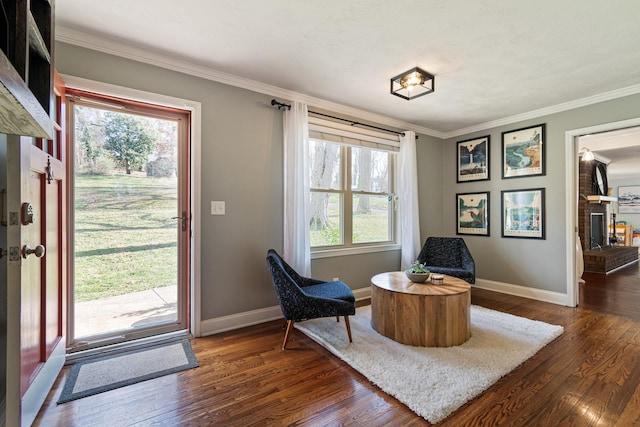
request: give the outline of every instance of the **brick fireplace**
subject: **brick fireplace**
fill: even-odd
[[[593,174],[598,162],[594,160],[589,162],[579,162],[579,187],[578,222],[578,231],[582,246],[585,271],[605,274],[638,260],[638,251],[637,247],[613,246],[608,246],[608,225],[610,221],[607,211],[607,204],[601,203],[589,203],[585,197],[598,194],[593,185]],[[598,240],[598,236],[591,236],[592,225],[591,227],[592,218],[596,221],[602,221],[604,239],[598,248],[591,243]]]
[[[595,160],[588,162],[579,161],[579,195],[580,193],[578,208],[578,231],[581,241],[583,252],[592,248],[591,241],[591,213],[598,213],[603,214],[604,218],[604,224],[605,238],[607,233],[609,219],[607,217],[607,205],[599,203],[589,203],[584,197],[597,194],[593,187],[593,178],[594,170],[598,162]],[[606,237],[604,242],[606,245]]]

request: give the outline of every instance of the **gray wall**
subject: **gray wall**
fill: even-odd
[[[463,236],[475,259],[478,278],[485,279],[562,293],[566,292],[565,242],[568,231],[565,224],[565,204],[568,197],[578,197],[569,193],[565,187],[565,170],[567,162],[565,155],[565,131],[640,117],[640,95],[634,95],[542,117],[453,138],[446,142],[445,153],[445,164],[450,166],[444,172],[444,207],[445,229],[449,235],[455,235],[455,193],[490,191],[490,221],[491,237]],[[546,176],[501,179],[501,132],[517,129],[546,122]],[[546,188],[546,240],[509,238],[501,238],[501,190]],[[456,183],[456,142],[484,135],[491,135],[491,181]]]
[[[282,113],[270,106],[271,96],[261,94],[62,43],[56,43],[56,65],[59,73],[202,102],[202,231],[202,320],[273,306],[277,304],[265,265],[264,256],[268,248],[282,249]],[[428,236],[455,236],[455,193],[491,191],[491,237],[463,236],[475,258],[478,278],[566,293],[565,241],[567,234],[564,215],[565,201],[570,196],[565,189],[565,131],[632,118],[640,117],[640,94],[445,140],[420,135],[417,146],[421,237],[423,242]],[[500,238],[500,190],[546,187],[546,240]],[[546,122],[546,176],[501,180],[501,132]],[[368,286],[370,277],[378,272],[399,269],[400,251],[389,252],[317,259],[312,262],[312,275],[326,279],[340,277],[355,289]],[[456,184],[456,141],[491,134],[491,181]],[[226,200],[227,216],[209,216],[210,200]]]
[[[201,254],[202,258],[201,281],[201,311],[203,320],[275,305],[277,301],[266,269],[265,254],[270,247],[282,249],[282,113],[270,106],[271,97],[156,67],[65,44],[59,42],[56,46],[56,67],[60,73],[145,91],[198,101],[202,103],[201,190],[202,209],[201,216]],[[210,201],[226,201],[226,216],[210,216]]]
[[[417,147],[418,179],[421,241],[424,242],[428,236],[443,236],[451,234],[446,227],[447,223],[444,218],[446,203],[450,203],[444,195],[445,188],[443,185],[449,170],[444,166],[449,164],[446,157],[446,146],[444,141],[436,138],[419,136]]]
[[[282,113],[269,104],[273,97],[62,43],[56,43],[56,67],[60,73],[117,85],[202,102],[201,246],[202,250],[201,289],[202,320],[278,305],[266,267],[265,256],[268,249],[282,250],[283,214]],[[338,277],[355,289],[369,286],[369,278],[378,272],[400,269],[400,251],[319,259],[312,261],[312,272],[315,277],[327,279]],[[442,197],[441,176],[442,140],[420,134],[417,152],[423,166],[419,177],[432,183],[420,189],[420,200]],[[424,221],[426,228],[440,229],[441,210],[426,202],[424,212],[433,212],[433,220]],[[226,216],[210,216],[210,203],[213,199],[226,202]]]

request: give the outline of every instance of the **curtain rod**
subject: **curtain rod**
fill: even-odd
[[[353,126],[362,126],[396,134],[396,135],[405,136],[405,132],[400,132],[359,122],[338,117],[330,115],[309,110],[308,113],[310,113],[339,120],[350,123],[352,127]],[[292,105],[279,102],[275,99],[271,99],[271,106],[277,106],[278,110],[285,109],[290,110]],[[416,139],[418,139],[418,135],[416,135]]]

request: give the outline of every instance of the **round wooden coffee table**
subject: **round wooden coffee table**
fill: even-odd
[[[459,345],[467,341],[471,336],[470,317],[470,285],[464,280],[444,275],[444,284],[434,285],[429,282],[421,283],[410,282],[403,271],[380,273],[371,279],[371,325],[377,331],[387,337],[403,344],[427,347],[447,347]]]

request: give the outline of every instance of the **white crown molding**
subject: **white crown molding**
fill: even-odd
[[[599,154],[600,153],[593,153],[594,155],[594,159],[598,161],[607,165],[610,163],[611,163],[611,159],[608,158]]]
[[[452,131],[445,134],[445,138],[451,138],[475,132],[494,128],[536,118],[598,103],[640,93],[640,84],[635,85],[572,101],[512,116]]]
[[[56,25],[55,34],[56,40],[62,42],[117,56],[217,82],[280,98],[284,100],[303,102],[309,106],[347,115],[392,127],[402,131],[406,130],[443,139],[448,139],[544,116],[640,93],[640,84],[627,87],[512,116],[471,126],[448,132],[444,132],[420,126],[378,114],[270,85],[173,58],[94,35]]]
[[[418,133],[444,139],[445,133],[367,111],[318,98],[226,73],[210,68],[183,61],[94,35],[56,25],[55,34],[55,40],[61,42],[148,64],[213,81],[284,99],[288,101],[297,101],[305,103],[309,106],[347,115],[370,121],[395,128],[401,131],[409,130]]]

